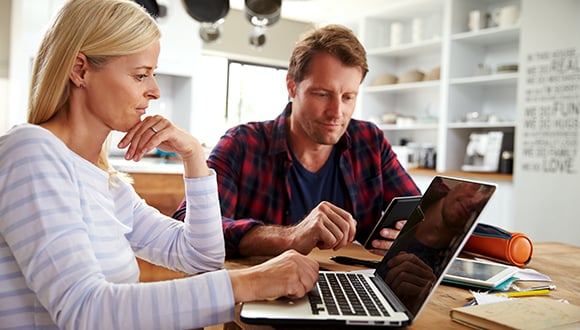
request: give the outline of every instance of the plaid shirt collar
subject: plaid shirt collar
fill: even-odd
[[[269,151],[269,155],[281,154],[285,153],[288,160],[291,160],[290,149],[286,139],[286,134],[287,124],[292,111],[292,102],[289,102],[282,113],[277,117],[274,120],[271,139],[271,145]],[[341,153],[350,148],[351,146],[351,137],[349,131],[349,127],[347,129],[336,145]]]

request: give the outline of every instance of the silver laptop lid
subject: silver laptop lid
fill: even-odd
[[[442,279],[445,271],[460,251],[474,228],[478,217],[496,189],[495,185],[486,183],[440,176],[436,176],[425,192],[419,204],[411,214],[405,226],[377,268],[374,276],[383,280],[404,306],[411,319],[415,318]]]

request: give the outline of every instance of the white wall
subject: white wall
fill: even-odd
[[[11,6],[11,0],[0,0],[0,45],[3,45],[0,48],[0,78],[8,78],[9,53],[9,47],[3,46],[9,44],[9,34]]]
[[[36,51],[41,37],[53,13],[60,7],[64,0],[47,0],[43,1],[27,0],[12,0],[10,31],[10,40],[9,55],[10,53],[9,74],[10,79],[9,84],[8,110],[6,114],[6,123],[7,127],[26,121],[27,102],[29,85],[31,71],[32,59]]]
[[[518,96],[518,115],[514,183],[515,211],[515,229],[528,233],[534,241],[557,241],[580,245],[580,220],[578,211],[580,179],[580,39],[577,34],[580,29],[580,1],[574,0],[547,1],[543,0],[525,0],[523,5],[520,62],[520,76]]]
[[[9,47],[4,45],[9,45],[10,27],[11,0],[0,0],[0,133],[4,132],[9,128],[7,115],[8,107],[8,89],[9,87],[8,82],[9,60]]]

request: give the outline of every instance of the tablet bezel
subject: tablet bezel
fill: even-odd
[[[503,283],[512,277],[517,273],[518,268],[508,265],[507,265],[479,260],[463,258],[457,257],[444,275],[444,280],[459,284],[471,284],[483,287],[493,288]],[[490,274],[486,279],[477,278],[469,276],[465,276],[451,273],[453,271],[455,262],[486,268],[486,272]]]

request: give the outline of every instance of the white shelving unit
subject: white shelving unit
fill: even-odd
[[[470,10],[480,10],[491,13],[497,8],[513,4],[521,7],[521,1],[489,0],[414,0],[383,8],[349,25],[359,36],[367,50],[370,72],[362,87],[356,117],[376,122],[393,145],[398,145],[403,139],[421,144],[436,144],[437,160],[436,170],[440,172],[459,171],[464,161],[466,147],[471,132],[503,131],[504,135],[504,149],[513,150],[513,137],[515,129],[518,72],[497,72],[497,66],[518,64],[520,27],[517,23],[506,27],[491,26],[477,31],[469,31],[467,22]],[[374,84],[377,78],[387,73],[400,77],[412,70],[418,70],[426,74],[436,68],[440,68],[440,76],[438,80],[421,81],[383,85]],[[390,47],[390,27],[393,22],[403,23],[403,43]],[[382,119],[385,114],[397,114],[415,118],[413,123],[406,121],[404,125],[383,123]],[[423,39],[412,41],[412,21],[420,18],[423,24]],[[466,121],[467,115],[476,112],[488,120],[482,121]],[[478,71],[480,64],[491,69],[486,75]]]

